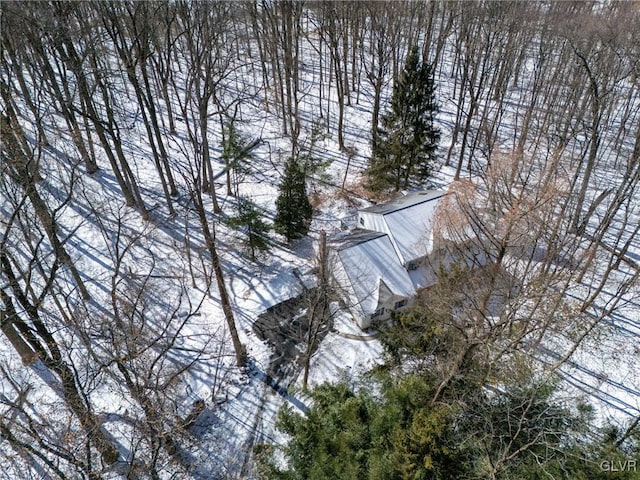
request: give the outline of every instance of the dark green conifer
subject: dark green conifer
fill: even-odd
[[[262,219],[262,215],[260,211],[253,202],[241,196],[238,200],[237,211],[237,215],[230,218],[228,222],[230,226],[241,229],[246,235],[246,245],[249,251],[251,260],[255,260],[256,251],[262,251],[267,250],[269,245],[268,241],[267,234],[271,226]]]
[[[276,203],[277,212],[274,222],[275,231],[285,236],[288,243],[292,240],[300,238],[307,234],[311,222],[312,214],[312,208],[307,195],[305,173],[299,164],[296,158],[291,157],[286,164],[283,178],[279,188],[279,193]]]
[[[405,67],[393,89],[390,111],[383,116],[382,125],[377,139],[372,146],[372,156],[368,172],[369,187],[375,191],[380,191],[392,189],[396,191],[408,187],[411,181],[421,182],[430,177],[440,136],[439,129],[434,126],[434,120],[438,107],[435,96],[435,84],[431,65],[420,61],[417,47],[413,47],[407,57]]]

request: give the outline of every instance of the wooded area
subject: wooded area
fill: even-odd
[[[332,403],[362,402],[342,412],[354,426],[370,418],[407,425],[402,433],[382,428],[361,433],[363,443],[377,436],[394,445],[397,463],[377,466],[372,478],[409,478],[429,450],[436,478],[447,478],[446,465],[466,466],[458,456],[430,444],[434,438],[458,443],[468,438],[483,467],[466,469],[469,478],[512,478],[533,473],[545,457],[541,429],[532,443],[495,445],[506,436],[501,424],[492,438],[475,435],[503,413],[534,423],[551,411],[582,435],[590,429],[553,402],[554,385],[519,382],[503,403],[492,403],[483,385],[504,385],[514,364],[531,373],[530,359],[549,336],[561,335],[566,347],[546,370],[555,373],[590,336],[611,325],[614,314],[640,292],[640,263],[634,251],[640,232],[640,12],[637,2],[258,1],[238,2],[63,2],[2,2],[0,21],[0,319],[4,342],[18,354],[1,356],[0,434],[2,477],[103,478],[114,472],[129,478],[198,478],[189,458],[188,412],[176,405],[183,374],[202,361],[246,367],[249,358],[238,320],[225,259],[242,249],[217,233],[229,226],[239,230],[253,263],[274,244],[285,246],[309,233],[319,184],[335,188],[335,197],[361,192],[376,200],[395,190],[425,185],[440,168],[453,168],[453,184],[437,218],[440,284],[384,336],[389,357],[380,384],[381,408],[372,395],[343,385],[314,394],[321,417]],[[621,458],[638,453],[638,414],[603,443],[571,445],[562,453],[574,459],[578,449]],[[193,340],[192,326],[211,297],[217,300],[226,325]],[[170,265],[153,253],[148,238],[167,229],[183,260]],[[258,206],[243,186],[250,177],[276,186],[268,207]],[[255,111],[272,114],[280,144],[266,145]],[[95,278],[81,267],[98,249],[107,256],[105,277]],[[107,413],[95,396],[104,387],[123,400],[122,413]],[[554,462],[550,470],[561,479],[580,468]],[[55,402],[37,392],[34,374],[57,394]],[[297,418],[284,416],[285,427],[292,436],[305,429]],[[337,144],[337,155],[330,157],[317,145],[326,137]],[[470,404],[480,415],[454,431]],[[91,192],[90,179],[109,187],[102,198]],[[472,273],[458,266],[476,263],[479,257],[490,262]],[[81,237],[90,227],[101,245],[87,245]],[[434,428],[427,433],[408,425],[416,418]],[[305,352],[305,382],[316,338]],[[413,100],[428,118],[418,126]],[[420,366],[412,376],[401,376],[406,364]],[[545,445],[567,447],[560,434]],[[332,162],[341,168],[333,177],[324,173]],[[358,478],[366,470],[354,469],[343,478]],[[288,478],[327,478],[304,472]],[[377,444],[366,455],[390,451]],[[462,392],[470,393],[469,405],[462,406]],[[398,397],[405,409],[392,410]],[[416,387],[418,401],[406,391]],[[35,369],[28,374],[18,361]],[[411,450],[416,437],[421,449]]]

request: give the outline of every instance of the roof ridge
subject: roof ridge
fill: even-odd
[[[358,212],[371,213],[379,214],[383,216],[392,213],[396,212],[438,199],[447,194],[447,192],[443,190],[423,190],[425,191],[410,192],[405,195],[404,196],[371,206],[364,209],[358,210]],[[407,201],[407,197],[411,197],[419,197],[413,201],[416,202],[405,205],[401,204],[394,208],[394,202],[399,203],[403,201]],[[425,196],[425,198],[420,199],[420,196]],[[390,209],[387,211],[384,209]]]
[[[335,248],[338,252],[346,249],[366,243],[372,240],[375,240],[383,236],[390,236],[386,233],[367,229],[360,229],[363,233],[376,234],[366,238],[357,239],[356,235],[359,235],[350,233],[344,237],[345,238],[336,241],[341,241],[345,243],[344,245],[340,245]],[[349,243],[351,238],[354,243]]]

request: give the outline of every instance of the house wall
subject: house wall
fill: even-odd
[[[359,325],[362,330],[368,328],[372,325],[381,321],[388,320],[391,316],[393,312],[402,312],[411,306],[415,300],[412,296],[408,298],[404,297],[393,296],[386,299],[386,301],[379,304],[377,310],[372,314],[366,315],[359,320]],[[404,302],[404,305],[396,307],[397,302]],[[382,309],[384,309],[384,313],[380,314],[376,314]]]

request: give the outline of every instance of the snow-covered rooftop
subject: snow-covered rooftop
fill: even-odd
[[[338,249],[338,255],[351,287],[356,295],[358,303],[365,314],[371,314],[377,310],[381,281],[385,284],[392,294],[402,297],[412,297],[415,293],[414,286],[407,272],[399,262],[393,246],[388,236],[374,232],[368,232],[358,231],[353,237],[354,244],[344,245]]]
[[[384,233],[361,229],[356,228],[347,235],[337,238],[332,241],[334,248],[339,251],[361,244],[385,235]]]
[[[361,210],[363,212],[379,214],[384,215],[395,212],[439,198],[447,193],[438,189],[433,191],[424,191],[410,192],[403,196],[391,200],[387,202],[375,205]]]
[[[440,198],[447,194],[443,191],[437,190],[435,191],[427,191],[413,192],[389,202],[364,209],[359,212],[360,220],[360,226],[367,229],[388,234],[400,261],[403,265],[426,256],[432,249],[432,232],[436,208]]]

